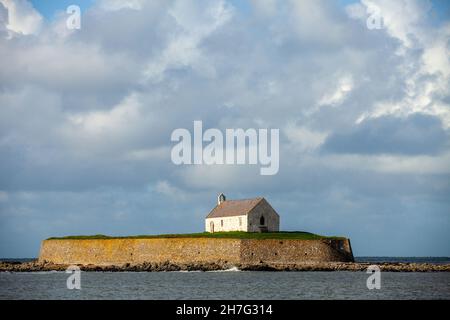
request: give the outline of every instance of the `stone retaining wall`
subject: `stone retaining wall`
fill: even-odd
[[[45,261],[57,264],[108,265],[122,265],[128,263],[132,264],[148,262],[158,263],[167,261],[173,263],[210,263],[220,261],[230,263],[278,263],[282,264],[293,263],[327,261],[354,261],[349,240],[285,240],[229,239],[207,238],[156,238],[154,239],[118,239],[78,240],[64,239],[46,240],[42,242],[39,259],[40,263]]]

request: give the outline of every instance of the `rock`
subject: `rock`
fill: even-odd
[[[178,271],[182,270],[189,271],[210,271],[225,270],[236,267],[240,270],[255,271],[365,271],[370,264],[366,263],[354,263],[348,262],[344,263],[332,262],[311,262],[295,264],[276,264],[266,263],[262,261],[254,264],[243,264],[233,265],[227,261],[182,263],[182,264],[173,263],[165,261],[160,263],[150,262],[146,262],[138,264],[133,264],[127,263],[121,266],[117,265],[102,266],[98,265],[80,265],[81,271],[94,272],[102,272],[145,271],[149,272],[168,271]],[[65,271],[69,265],[60,265],[45,261],[41,262],[35,261],[22,263],[12,262],[0,262],[0,272],[26,272],[49,271]],[[380,269],[385,272],[450,272],[450,264],[435,265],[428,263],[379,263]]]

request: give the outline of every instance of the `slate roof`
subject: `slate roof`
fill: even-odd
[[[206,218],[230,217],[235,216],[246,215],[258,204],[265,198],[259,197],[258,198],[239,200],[226,200],[219,205],[218,205],[208,214]]]

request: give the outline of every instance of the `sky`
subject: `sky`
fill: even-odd
[[[204,218],[215,205],[217,194],[223,191],[229,200],[264,196],[281,215],[281,229],[350,237],[355,256],[450,256],[450,23],[448,2],[439,0],[285,1],[261,0],[249,2],[218,0],[200,2],[195,0],[53,1],[0,0],[0,257],[37,257],[41,241],[52,236],[91,234],[126,235],[196,232],[204,230]],[[203,128],[276,128],[280,130],[280,166],[277,175],[261,176],[256,165],[175,165],[170,157],[172,147],[171,134],[177,127],[192,130],[195,119],[203,121]],[[81,5],[81,30],[69,30],[66,26],[66,6],[73,4]],[[379,9],[383,20],[381,29],[369,29],[366,22],[374,7]]]

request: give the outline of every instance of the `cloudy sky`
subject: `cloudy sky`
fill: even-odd
[[[355,255],[414,256],[450,256],[450,26],[449,5],[443,0],[280,1],[157,1],[130,0],[126,1],[52,1],[0,0],[0,257],[37,257],[41,240],[51,236],[82,234],[128,235],[203,231],[205,214],[215,205],[217,193],[223,192],[230,198],[266,197],[281,216],[281,229],[351,237]],[[280,169],[276,176],[261,176],[256,165],[176,166],[170,161],[171,133],[176,128],[192,129],[194,120],[202,120],[205,128],[280,128]],[[65,8],[72,3],[82,6],[81,30],[67,30]],[[384,27],[370,30],[365,22],[374,8],[380,8]]]

